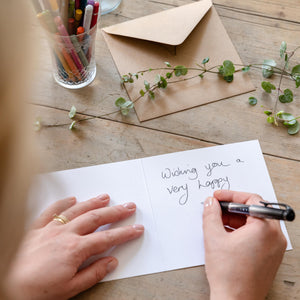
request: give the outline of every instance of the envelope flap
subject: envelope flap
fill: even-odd
[[[110,34],[118,35],[140,39],[166,44],[175,46],[182,44],[185,40],[211,7],[212,5],[211,0],[204,0],[193,3],[167,10],[157,13],[104,28],[102,30]]]

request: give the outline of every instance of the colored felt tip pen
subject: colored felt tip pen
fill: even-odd
[[[295,218],[295,213],[293,209],[289,206],[285,204],[279,203],[272,203],[260,201],[263,205],[248,205],[237,203],[232,202],[220,201],[220,204],[223,211],[227,211],[231,213],[243,214],[259,218],[277,219],[278,220],[293,221]],[[269,207],[269,205],[277,205],[285,208],[284,209],[278,208]]]

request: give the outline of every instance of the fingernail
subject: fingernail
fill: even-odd
[[[108,274],[109,273],[113,271],[118,266],[118,262],[117,260],[113,258],[106,266],[106,270]]]
[[[135,203],[131,202],[127,203],[126,202],[123,206],[128,209],[131,210],[135,210],[136,208],[136,207]]]
[[[75,197],[71,197],[69,200],[70,204],[75,204],[77,200],[76,199]]]
[[[212,206],[213,202],[213,197],[209,197],[205,200],[204,205],[205,207],[209,207]]]
[[[132,226],[134,227],[133,228],[138,231],[144,231],[144,226],[140,224],[136,224]]]
[[[97,200],[102,201],[104,202],[109,200],[109,198],[110,198],[108,194],[100,194],[102,195],[98,195],[96,198]]]

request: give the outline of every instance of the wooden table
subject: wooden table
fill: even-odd
[[[43,164],[42,171],[51,171],[81,167],[209,146],[255,139],[259,139],[274,186],[279,201],[285,202],[295,208],[298,218],[292,223],[287,223],[287,227],[294,249],[286,253],[282,264],[267,299],[299,299],[300,295],[300,142],[299,135],[289,136],[284,128],[275,128],[267,122],[263,111],[271,106],[271,100],[263,94],[260,85],[262,78],[260,72],[252,71],[250,76],[257,89],[253,92],[141,123],[133,112],[124,118],[118,113],[84,122],[74,131],[69,131],[67,126],[61,126],[44,128],[36,134],[41,151],[49,157]],[[41,118],[43,124],[61,124],[69,122],[68,112],[73,104],[82,117],[101,115],[115,110],[114,103],[115,99],[120,96],[126,97],[126,93],[120,84],[120,78],[109,51],[99,31],[96,44],[97,74],[95,81],[89,86],[80,90],[68,90],[57,85],[52,78],[50,53],[44,33],[39,27],[36,20],[32,17],[32,26],[33,38],[37,44],[35,59],[40,66],[36,73],[30,99],[35,115]],[[277,59],[280,45],[284,39],[291,48],[300,44],[300,3],[296,0],[247,0],[215,0],[214,3],[225,27],[244,63],[262,62],[265,57]],[[161,273],[99,284],[74,299],[209,299],[209,289],[203,266]],[[118,9],[102,18],[101,27],[110,25],[192,2],[191,0],[124,0]],[[296,99],[293,104],[281,105],[285,109],[296,115],[300,115],[300,89],[294,93]],[[249,95],[256,96],[260,103],[252,108],[248,103]],[[285,85],[293,87],[288,81]]]

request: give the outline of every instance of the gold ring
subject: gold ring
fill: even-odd
[[[58,221],[63,224],[67,224],[69,222],[68,218],[63,215],[59,215],[59,216],[55,214],[54,213],[53,220]]]

